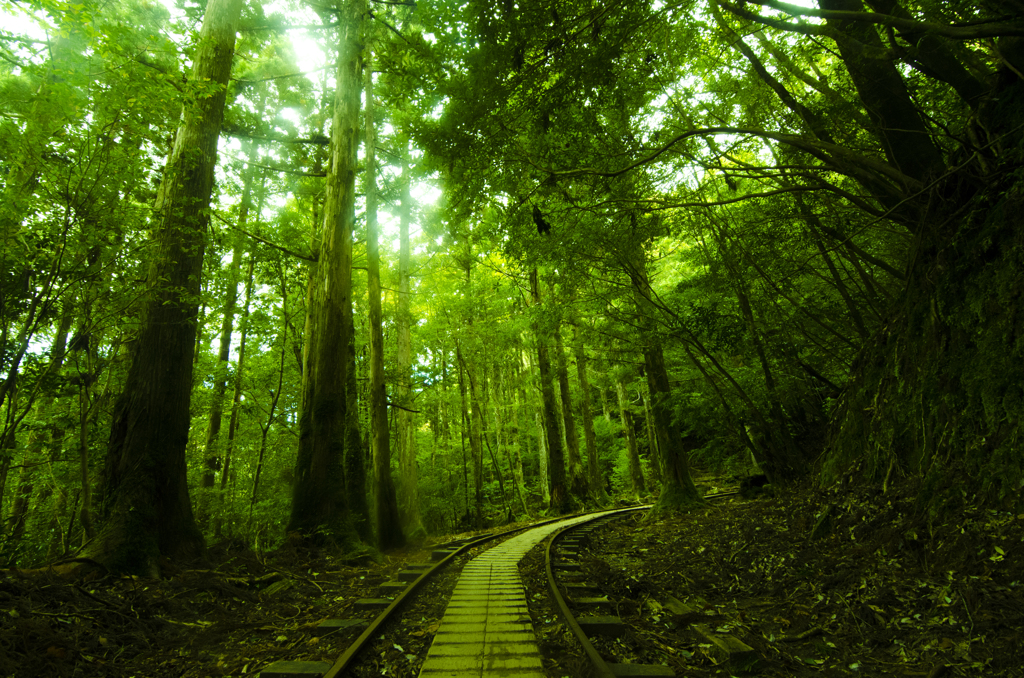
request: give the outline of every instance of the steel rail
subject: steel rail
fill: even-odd
[[[545,567],[550,591],[564,621],[576,637],[595,670],[597,678],[615,678],[615,675],[585,634],[569,608],[557,585],[553,572],[551,553],[553,546],[562,534],[594,521],[611,516],[648,509],[652,505],[645,505],[605,513],[590,520],[577,523],[558,530],[549,538],[545,553]]]
[[[487,535],[468,541],[424,572],[412,582],[370,623],[364,631],[335,662],[321,678],[337,678],[349,665],[367,643],[401,606],[410,597],[434,574],[456,557],[469,550],[486,543],[518,532],[543,526],[555,522],[571,519],[574,515],[568,515],[546,520],[499,533]]]
[[[653,505],[645,505],[638,507],[631,507],[617,511],[605,512],[589,520],[580,522],[560,529],[550,536],[545,552],[545,569],[551,594],[564,621],[576,637],[592,665],[598,678],[616,678],[614,673],[608,664],[593,645],[570,610],[558,587],[553,571],[551,554],[555,543],[562,535],[589,523],[608,517],[613,517],[626,513],[649,509]],[[738,489],[704,496],[704,500],[739,494]]]

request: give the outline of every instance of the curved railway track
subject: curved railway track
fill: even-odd
[[[653,676],[659,678],[670,678],[676,675],[668,666],[648,664],[619,664],[606,660],[591,641],[593,635],[620,635],[624,629],[623,621],[616,616],[595,615],[584,612],[576,613],[573,608],[580,609],[611,604],[605,596],[573,596],[573,593],[596,593],[583,581],[573,581],[580,566],[569,559],[578,558],[582,542],[581,537],[589,533],[597,523],[625,516],[650,507],[643,506],[625,509],[584,522],[564,527],[553,534],[545,547],[544,568],[551,600],[569,629],[581,647],[592,668],[592,675],[601,678],[622,678],[628,676]],[[703,498],[712,499],[740,494],[738,490],[708,495]]]
[[[514,535],[573,519],[574,515],[555,518],[497,533],[490,533],[445,543],[432,552],[433,564],[422,567],[394,599],[389,601],[379,614],[367,624],[364,630],[333,663],[300,661],[278,661],[263,669],[260,674],[264,678],[335,678],[346,675],[357,662],[360,655],[384,626],[398,617],[400,612],[419,591],[455,559],[473,549]],[[341,629],[357,624],[361,626],[364,620],[335,619],[324,622],[327,628]],[[385,602],[379,599],[365,599],[366,604]]]
[[[328,620],[325,625],[337,628],[366,623],[365,629],[331,665],[326,662],[278,662],[261,671],[262,678],[336,678],[351,674],[360,656],[388,623],[394,621],[413,597],[449,564],[470,550],[503,539],[502,544],[466,563],[420,674],[424,678],[442,675],[544,677],[516,564],[528,550],[551,534],[545,552],[545,567],[551,601],[578,640],[593,668],[593,675],[608,678],[615,676],[674,676],[666,666],[609,663],[590,641],[589,634],[607,634],[623,624],[618,618],[574,613],[573,608],[606,601],[573,596],[568,590],[584,591],[586,583],[569,581],[580,566],[568,559],[579,556],[580,538],[598,523],[649,509],[649,505],[552,519],[506,531],[450,542],[432,551],[432,562],[401,573],[408,583],[393,600],[359,601],[384,607],[374,620]],[[708,499],[737,493],[728,492],[704,497]]]

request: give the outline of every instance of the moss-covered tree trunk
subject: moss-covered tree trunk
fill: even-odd
[[[922,478],[919,499],[935,514],[956,512],[967,502],[998,502],[1018,513],[1024,505],[1024,465],[1019,443],[1024,424],[1024,316],[1020,311],[1021,280],[1024,269],[1024,184],[1020,177],[1021,149],[1024,145],[1024,78],[1009,68],[1003,68],[975,129],[1000,150],[984,153],[978,148],[959,166],[950,169],[926,195],[908,197],[922,214],[908,259],[905,288],[892,305],[881,327],[872,335],[852,367],[851,381],[838,400],[822,476],[831,481],[851,472],[882,484],[883,489],[896,479],[907,476]]]
[[[373,83],[373,65],[372,52],[368,47],[364,66],[365,130],[365,178],[364,182],[367,255],[370,350],[370,406],[371,414],[370,433],[373,467],[373,495],[377,546],[382,550],[390,550],[404,546],[405,538],[398,509],[397,493],[391,470],[391,440],[388,416],[388,401],[384,373],[384,345],[382,323],[380,264],[377,215],[376,158],[376,136]]]
[[[470,446],[470,467],[472,478],[472,486],[475,522],[477,528],[483,527],[483,452],[482,431],[485,424],[483,409],[483,402],[478,389],[476,373],[472,365],[464,362],[464,366],[469,386],[469,405],[468,434]]]
[[[182,122],[164,176],[162,203],[157,212],[154,233],[156,244],[142,320],[124,390],[115,408],[104,477],[104,502],[107,520],[99,537],[90,550],[90,556],[114,571],[158,575],[160,558],[181,559],[203,555],[205,548],[203,536],[195,524],[187,485],[185,452],[190,428],[190,405],[199,293],[219,135],[242,0],[211,0],[207,6],[187,90]]]
[[[648,449],[652,460],[656,460],[659,470],[661,456],[658,447],[658,437],[651,404],[650,392],[641,392],[641,397],[644,405],[645,423],[645,427],[648,437]]]
[[[531,289],[536,315],[533,322],[534,333],[536,338],[542,407],[540,414],[543,426],[543,436],[545,441],[548,487],[550,494],[549,511],[556,515],[568,513],[570,509],[570,498],[567,487],[564,454],[558,424],[557,406],[554,392],[552,368],[549,353],[548,343],[551,339],[551,331],[545,326],[540,314],[541,299],[537,271],[535,267],[530,274]]]
[[[234,320],[237,309],[238,285],[240,278],[241,262],[244,255],[242,234],[234,233],[229,236],[234,239],[231,261],[228,268],[220,333],[218,357],[214,373],[214,384],[208,420],[204,450],[205,456],[205,467],[201,482],[203,493],[200,497],[198,513],[201,521],[205,523],[204,510],[210,498],[206,496],[215,485],[217,472],[222,471],[224,464],[220,448],[221,444],[220,436],[223,420],[224,405],[227,386],[231,341],[234,329]],[[245,229],[252,198],[252,188],[255,171],[256,145],[246,141],[248,162],[243,177],[243,192],[239,207],[237,223],[239,228]]]
[[[476,522],[471,513],[470,504],[470,473],[474,463],[472,451],[467,458],[466,447],[466,441],[467,437],[471,438],[471,426],[470,407],[466,384],[467,379],[465,366],[461,350],[461,342],[456,341],[456,356],[459,367],[459,375],[458,379],[460,395],[460,411],[461,417],[460,436],[462,455],[463,482],[465,495],[465,508],[464,519]],[[475,476],[475,469],[472,474]]]
[[[365,543],[372,543],[373,536],[367,476],[367,455],[360,429],[359,408],[359,386],[357,381],[355,332],[352,306],[349,304],[346,309],[345,323],[348,328],[349,342],[346,352],[346,357],[348,380],[346,387],[344,478],[349,519],[359,538]]]
[[[557,373],[566,446],[566,471],[569,491],[572,497],[581,502],[585,502],[590,499],[589,484],[581,454],[569,379],[565,348],[560,329],[558,326],[554,330]]]
[[[616,383],[616,389],[621,423],[625,437],[631,493],[635,501],[639,501],[640,498],[646,491],[635,435],[635,424],[631,413],[628,407],[628,400],[623,382],[619,379]]]
[[[540,391],[539,371],[535,367],[529,357],[524,355],[524,361],[527,365],[528,374],[533,386],[529,392],[529,397],[524,393],[524,407],[533,412],[533,423],[534,429],[537,433],[537,453],[541,502],[546,506],[550,503],[550,494],[546,437],[543,415],[543,401]]]
[[[829,19],[828,24],[835,27],[839,51],[863,103],[873,123],[872,131],[880,142],[889,162],[910,178],[921,180],[942,167],[943,159],[932,139],[894,61],[877,57],[886,49],[874,25],[862,21]],[[821,9],[855,12],[864,12],[862,0],[820,0]]]
[[[250,313],[252,296],[255,279],[255,254],[250,254],[247,268],[245,289],[241,316],[239,324],[239,334],[238,359],[234,377],[232,402],[226,443],[224,451],[220,487],[222,502],[228,486],[232,471],[231,466],[235,440],[240,423],[240,409],[246,365]]]
[[[661,487],[654,513],[682,508],[702,500],[690,476],[688,458],[679,429],[674,420],[671,409],[671,385],[665,364],[661,340],[655,329],[654,321],[647,313],[652,294],[643,254],[638,252],[634,260],[638,263],[628,271],[631,279],[637,311],[640,315],[641,337],[646,374],[660,453]]]
[[[658,447],[661,452],[661,488],[657,505],[658,509],[670,509],[701,501],[700,497],[690,475],[687,454],[684,448],[681,434],[673,419],[669,403],[671,388],[661,346],[656,344],[650,344],[644,349],[645,369],[652,400],[652,406],[658,437]]]
[[[587,368],[588,360],[579,325],[576,325],[575,332],[574,353],[576,360],[577,374],[580,390],[580,416],[584,432],[586,455],[586,472],[590,495],[600,501],[606,499],[598,462],[596,436],[593,424],[593,410]]]
[[[411,221],[412,198],[411,193],[411,176],[407,141],[403,139],[401,153],[402,172],[399,220],[399,283],[396,324],[397,328],[397,350],[398,376],[395,389],[396,398],[400,408],[397,415],[398,434],[397,439],[400,470],[400,505],[406,534],[412,537],[422,537],[425,533],[420,511],[418,471],[415,442],[415,423],[412,398],[412,347],[411,328],[412,324],[410,274],[411,261],[409,232]]]
[[[365,5],[359,0],[349,0],[341,4],[339,14],[339,47],[332,133],[332,155],[328,170],[323,228],[307,313],[305,354],[299,424],[299,445],[295,468],[292,507],[287,529],[307,537],[336,536],[343,530],[346,506],[344,469],[347,426],[348,349],[352,327],[346,321],[351,304],[352,231],[355,211],[355,177],[360,136],[359,119],[362,67],[362,32]]]

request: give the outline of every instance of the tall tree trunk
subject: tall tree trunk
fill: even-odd
[[[469,466],[473,481],[472,487],[473,497],[474,525],[478,528],[483,528],[483,457],[481,435],[481,430],[483,423],[481,409],[481,401],[478,395],[475,373],[465,359],[459,347],[458,356],[469,385],[468,412],[468,436],[470,444],[470,461]]]
[[[556,363],[567,454],[567,471],[568,486],[571,496],[584,503],[590,498],[588,477],[583,465],[579,444],[579,436],[576,428],[574,411],[570,388],[564,343],[561,334],[560,328],[556,327],[553,332],[555,339]]]
[[[647,380],[658,438],[658,448],[660,452],[661,487],[655,511],[671,511],[702,500],[696,488],[689,473],[688,459],[679,430],[674,421],[670,407],[671,385],[665,365],[661,343],[655,329],[653,320],[649,315],[647,305],[653,297],[643,253],[639,252],[635,259],[636,265],[628,269],[638,311],[641,315],[641,335]]]
[[[17,557],[17,549],[24,534],[28,510],[35,487],[36,465],[43,463],[47,453],[51,462],[59,458],[61,451],[59,447],[63,437],[63,431],[55,425],[51,424],[30,432],[20,469],[11,512],[7,519],[7,528],[9,532],[4,544],[4,559],[13,564]],[[50,358],[45,371],[45,377],[56,376],[61,370],[65,359],[68,334],[74,317],[69,304],[65,304],[50,351]],[[38,400],[34,406],[36,417],[41,420],[54,417],[51,411],[55,398],[51,395]],[[44,452],[47,440],[51,442],[49,451]]]
[[[211,83],[186,96],[182,122],[164,175],[163,199],[154,233],[157,245],[143,321],[122,395],[116,407],[107,458],[104,486],[108,520],[90,555],[111,570],[154,575],[159,572],[159,557],[174,559],[199,557],[205,550],[204,538],[195,523],[188,491],[185,455],[190,424],[190,405],[198,303],[210,199],[213,186],[217,147],[242,0],[211,0],[207,5],[191,74],[191,82]]]
[[[62,551],[62,531],[60,523],[66,508],[66,502],[61,501],[66,498],[66,491],[62,483],[52,483],[41,491],[39,497],[37,505],[41,511],[46,511],[49,515],[42,533],[50,536],[39,541],[46,541],[47,547],[46,562],[53,562]],[[65,430],[56,426],[50,441],[49,466],[48,471],[52,473],[54,462],[59,460],[62,455]]]
[[[113,372],[109,365],[105,368],[99,352],[103,337],[102,326],[93,318],[96,301],[109,291],[109,268],[103,265],[103,258],[98,250],[93,250],[96,256],[89,256],[88,281],[80,296],[80,310],[79,327],[72,341],[71,351],[78,378],[78,458],[81,489],[79,511],[80,520],[86,540],[92,540],[96,535],[93,517],[93,481],[90,465],[90,432],[97,413],[102,411],[109,398]],[[110,364],[119,351],[122,340],[118,336],[109,350]],[[102,393],[97,395],[100,374],[106,369],[106,382]]]
[[[220,433],[222,426],[232,336],[234,327],[234,318],[237,308],[238,286],[240,275],[241,261],[244,256],[242,234],[235,233],[230,235],[234,243],[227,276],[222,322],[220,330],[218,360],[215,368],[214,383],[204,448],[206,458],[202,479],[198,513],[200,521],[205,521],[204,514],[209,492],[215,485],[217,472],[223,470],[223,460],[220,451]],[[245,228],[251,203],[253,179],[255,174],[256,145],[251,142],[243,142],[248,148],[248,161],[244,174],[242,195],[237,222],[239,228]]]
[[[584,431],[587,466],[587,477],[590,495],[596,499],[603,501],[605,497],[598,461],[596,437],[593,425],[593,413],[590,392],[590,385],[587,373],[587,360],[586,349],[582,340],[582,333],[578,324],[575,328],[574,354],[576,359],[577,377],[580,388],[580,414]]]
[[[46,561],[52,562],[60,557],[67,552],[64,540],[64,533],[61,522],[61,517],[64,516],[67,510],[67,499],[68,495],[63,487],[57,487],[55,491],[56,497],[55,505],[48,526],[50,537],[48,543]]]
[[[23,538],[28,511],[34,489],[33,476],[33,464],[27,452],[22,457],[22,463],[18,475],[18,481],[15,489],[11,512],[6,521],[6,526],[9,533],[3,543],[2,558],[4,562],[13,565],[17,563],[21,542]]]
[[[602,406],[602,411],[606,422],[610,423],[612,422],[611,409],[609,403],[607,392],[607,389],[602,386],[599,390]]]
[[[524,368],[521,364],[516,366],[516,403],[515,426],[516,436],[518,443],[515,448],[515,476],[519,484],[524,510],[528,516],[532,515],[528,502],[525,495],[526,487],[525,474],[523,461],[524,457],[529,459],[530,451],[530,437],[527,432],[530,408],[530,404],[524,382],[529,376],[529,367]]]
[[[367,49],[364,71],[365,115],[365,157],[366,171],[364,185],[366,200],[366,228],[370,349],[370,395],[374,498],[378,549],[387,550],[404,547],[405,538],[398,510],[397,495],[391,471],[391,449],[386,386],[384,382],[384,347],[382,326],[381,291],[378,234],[375,148],[376,136],[374,116],[372,51]]]
[[[345,484],[347,500],[347,510],[358,537],[365,543],[372,543],[373,535],[367,479],[367,455],[360,427],[359,392],[356,364],[356,345],[352,304],[346,307],[345,322],[348,328],[349,342],[346,353],[348,380],[346,391],[345,429]]]
[[[245,374],[251,301],[254,284],[255,254],[253,251],[249,257],[242,313],[239,325],[240,333],[238,356],[238,361],[235,374],[231,413],[223,463],[220,488],[222,499],[229,481],[234,445],[238,429],[240,425],[240,408],[243,389],[243,379]]]
[[[494,407],[495,424],[499,439],[498,444],[501,448],[500,439],[503,433],[506,441],[505,448],[510,480],[513,504],[517,495],[527,516],[530,516],[523,492],[523,484],[521,463],[517,465],[516,454],[520,446],[517,438],[519,434],[518,427],[515,427],[514,432],[508,430],[506,423],[508,418],[502,416],[502,408]],[[514,391],[508,388],[512,408],[518,412],[518,406],[514,401]]]
[[[6,495],[6,489],[11,462],[16,452],[17,447],[15,434],[16,428],[13,423],[18,390],[15,385],[9,392],[4,426],[0,435],[0,516],[3,516],[3,501]]]
[[[94,371],[99,369],[94,358],[94,353],[98,347],[94,345],[86,349],[86,373],[79,387],[79,420],[78,443],[79,473],[81,487],[80,520],[86,539],[91,540],[96,536],[92,514],[92,482],[90,470],[90,448],[89,443],[91,424],[97,408],[94,396],[94,379],[98,376]]]
[[[530,278],[535,314],[533,322],[534,333],[537,341],[538,365],[543,406],[541,411],[547,455],[547,469],[550,498],[549,511],[556,516],[570,511],[570,499],[567,489],[564,457],[557,417],[557,408],[552,380],[552,372],[547,343],[550,339],[551,332],[543,327],[543,319],[539,317],[541,300],[537,268],[531,271]]]
[[[273,424],[283,385],[288,338],[288,302],[287,283],[283,269],[279,269],[281,285],[282,305],[281,310],[280,349],[278,371],[278,380],[276,388],[270,392],[271,399],[266,421],[261,427],[261,439],[250,499],[247,526],[247,532],[252,535],[251,529],[254,509],[257,500],[259,487],[267,450],[269,430]]]
[[[487,447],[492,464],[492,468],[498,482],[503,507],[508,518],[509,523],[512,519],[512,509],[511,504],[506,493],[503,473],[496,454],[488,439],[485,430],[482,435],[484,444]],[[495,433],[495,444],[500,452],[501,448],[500,433],[500,426]],[[495,407],[496,412],[499,408]]]
[[[550,476],[548,472],[549,460],[549,456],[547,450],[547,433],[544,422],[543,409],[543,400],[540,406],[535,411],[535,426],[538,433],[538,468],[540,483],[540,494],[542,503],[546,506],[550,504],[551,493],[550,482]]]
[[[650,393],[646,392],[641,393],[644,406],[646,428],[648,436],[648,443],[650,456],[660,468],[660,461],[661,457],[657,442],[658,438],[651,403]]]
[[[396,397],[399,407],[397,418],[400,477],[400,500],[406,535],[419,537],[425,534],[420,512],[418,486],[418,471],[415,446],[415,424],[412,406],[411,374],[412,370],[411,329],[412,324],[410,278],[410,244],[409,233],[412,203],[410,188],[412,179],[409,164],[408,142],[403,136],[401,153],[402,177],[399,220],[400,232],[399,263],[399,285],[396,324],[397,328],[397,348],[398,378],[396,384]]]
[[[628,467],[632,493],[634,500],[639,501],[640,497],[646,492],[645,484],[635,435],[635,424],[631,413],[628,408],[628,399],[626,395],[625,386],[621,379],[616,382],[616,389],[621,421],[627,444]]]
[[[470,506],[470,493],[469,484],[470,462],[466,455],[466,440],[470,425],[469,405],[467,394],[464,362],[462,359],[460,342],[456,342],[456,355],[459,366],[459,383],[461,416],[460,437],[462,453],[462,463],[464,484],[465,510],[464,517],[467,521],[471,519]]]
[[[943,166],[943,159],[911,98],[903,79],[892,60],[878,58],[869,51],[883,52],[885,48],[874,25],[862,21],[830,19],[826,22],[837,30],[837,46],[861,100],[874,124],[874,133],[881,142],[887,159],[904,174],[920,181]],[[857,12],[864,12],[862,0],[820,0],[821,9]],[[845,35],[853,39],[839,39]]]
[[[667,400],[672,392],[665,365],[661,345],[649,343],[644,352],[645,366],[658,435],[658,446],[661,453],[661,490],[658,501],[659,508],[670,509],[692,502],[700,501],[700,497],[690,475],[687,456],[679,430],[673,421]]]
[[[299,431],[299,444],[295,468],[292,507],[287,529],[312,539],[325,535],[332,539],[343,530],[346,504],[344,470],[347,422],[348,349],[352,327],[346,321],[351,304],[352,232],[354,217],[362,64],[361,46],[365,4],[360,0],[348,0],[341,5],[339,13],[340,41],[337,68],[335,107],[332,126],[332,157],[328,170],[323,229],[307,319],[307,330]]]

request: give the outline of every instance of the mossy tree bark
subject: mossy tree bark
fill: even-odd
[[[584,431],[587,467],[587,479],[591,497],[603,502],[606,498],[598,462],[596,436],[593,424],[593,410],[590,392],[591,389],[587,372],[588,358],[579,325],[574,326],[575,333],[574,352],[576,358],[577,374],[580,390],[580,415]]]
[[[642,252],[637,252],[633,260],[636,264],[629,266],[627,271],[632,282],[636,308],[640,316],[641,336],[646,374],[660,453],[661,487],[654,513],[679,509],[702,501],[689,473],[688,457],[683,445],[681,434],[671,412],[671,386],[664,359],[663,350],[652,319],[648,314],[649,300],[654,297],[646,269],[646,262]]]
[[[660,469],[660,461],[661,457],[657,442],[658,438],[656,428],[654,421],[653,410],[651,406],[651,398],[649,392],[641,392],[641,397],[644,405],[645,423],[645,427],[648,437],[648,448],[652,459],[657,461]]]
[[[187,485],[185,452],[188,440],[197,310],[217,147],[242,0],[211,0],[207,6],[175,144],[167,165],[154,232],[156,247],[142,320],[124,390],[115,408],[104,477],[104,494],[107,522],[89,554],[113,571],[153,575],[159,574],[159,558],[184,559],[203,555],[206,546],[194,519]]]
[[[415,421],[412,409],[412,353],[411,330],[412,325],[410,275],[410,239],[409,235],[412,205],[408,142],[403,138],[401,153],[402,177],[399,220],[399,285],[396,323],[398,336],[396,357],[399,374],[395,390],[397,401],[400,408],[397,416],[398,440],[398,452],[400,468],[400,505],[406,534],[413,538],[425,535],[419,504],[418,477],[415,442]]]
[[[466,362],[464,357],[460,351],[460,359],[463,363],[469,386],[468,413],[468,436],[470,444],[470,467],[473,480],[473,498],[475,522],[475,526],[479,528],[483,527],[483,451],[482,432],[485,422],[483,410],[483,402],[478,390],[476,373],[473,366]]]
[[[586,502],[590,497],[588,478],[582,460],[569,379],[565,348],[560,329],[557,325],[554,329],[557,375],[565,435],[568,489],[572,497],[582,502]]]
[[[246,363],[250,313],[252,296],[255,279],[255,257],[252,252],[249,256],[246,277],[246,283],[241,316],[239,324],[239,334],[238,360],[234,378],[232,403],[222,469],[220,487],[222,497],[228,486],[232,471],[231,467],[235,438],[240,422],[240,409]]]
[[[222,471],[224,464],[220,449],[221,443],[220,436],[223,420],[224,406],[227,384],[231,341],[234,329],[234,319],[237,311],[238,291],[243,254],[243,242],[241,234],[231,233],[234,242],[231,261],[228,268],[220,333],[218,357],[214,374],[214,383],[205,442],[205,467],[201,482],[203,493],[200,498],[198,512],[200,521],[205,521],[204,509],[208,501],[207,492],[215,486],[217,472]],[[245,229],[252,200],[252,186],[255,173],[256,145],[250,141],[245,141],[242,146],[247,148],[247,163],[243,179],[243,191],[238,214],[238,228]]]
[[[457,339],[456,344],[456,357],[459,367],[460,415],[461,413],[460,440],[462,455],[465,507],[464,520],[476,522],[470,509],[470,498],[471,494],[469,477],[474,464],[472,450],[467,458],[466,449],[466,439],[471,436],[471,426],[470,407],[466,384],[467,379],[465,365],[462,355],[461,344]],[[479,505],[474,502],[474,509],[479,515]],[[473,473],[475,478],[475,469]]]
[[[661,452],[661,488],[656,507],[659,510],[670,510],[700,502],[701,498],[692,480],[689,470],[688,459],[680,432],[674,421],[667,401],[672,393],[661,346],[656,344],[648,344],[644,351],[645,366],[658,437],[658,447]]]
[[[298,452],[296,461],[291,514],[287,529],[308,538],[337,537],[345,528],[345,451],[348,434],[348,351],[353,327],[347,320],[351,311],[352,233],[355,209],[355,178],[360,137],[359,119],[362,67],[362,36],[365,7],[361,0],[348,0],[339,9],[340,40],[337,68],[337,81],[332,128],[332,154],[328,170],[323,229],[320,240],[318,262],[313,275],[306,327]]]
[[[619,379],[616,383],[616,389],[620,414],[620,419],[627,445],[627,453],[629,474],[633,499],[638,501],[646,491],[635,435],[635,424],[631,413],[628,408],[628,399],[626,395],[625,384]]]
[[[893,60],[877,58],[886,49],[875,27],[867,22],[828,19],[828,24],[837,27],[839,52],[873,124],[872,131],[881,143],[888,161],[904,174],[920,181],[943,166],[943,159],[910,96],[908,89]],[[861,0],[821,0],[820,7],[825,10],[860,12],[865,11]]]
[[[556,515],[568,513],[570,509],[570,499],[567,486],[564,454],[558,425],[557,410],[553,384],[553,378],[548,346],[552,333],[544,324],[544,319],[539,316],[541,301],[537,268],[533,268],[530,274],[531,289],[536,314],[533,321],[533,328],[537,343],[538,365],[542,403],[542,408],[539,414],[543,424],[543,434],[545,441],[548,487],[550,494],[549,511]]]
[[[373,465],[373,495],[377,545],[382,551],[404,547],[405,540],[398,509],[397,493],[391,470],[391,440],[388,417],[388,401],[384,373],[384,345],[382,325],[380,262],[377,215],[376,158],[376,132],[374,114],[373,65],[372,51],[367,47],[364,70],[365,126],[365,170],[364,191],[366,198],[366,227],[370,348],[370,405],[371,413],[370,434]]]

